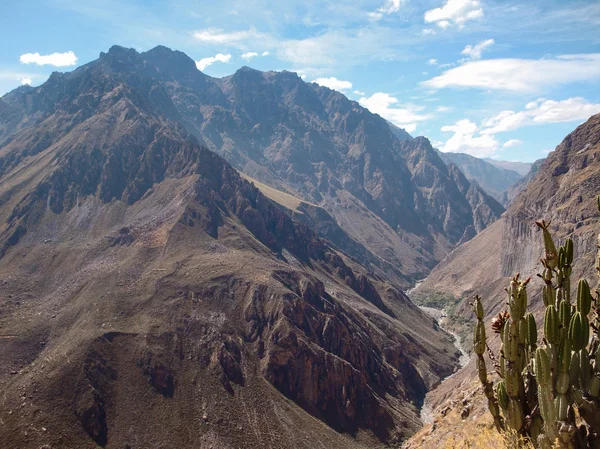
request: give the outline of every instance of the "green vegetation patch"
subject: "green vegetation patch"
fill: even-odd
[[[429,307],[440,310],[446,309],[447,310],[456,306],[460,300],[460,298],[456,298],[453,294],[434,290],[420,290],[411,294],[410,298],[413,303],[419,306]]]

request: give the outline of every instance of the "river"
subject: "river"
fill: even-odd
[[[444,311],[442,310],[424,306],[419,306],[423,311],[434,318],[440,327],[454,337],[454,345],[460,353],[459,362],[460,368],[466,366],[470,359],[470,356],[463,346],[458,335],[449,329],[446,324],[448,317]],[[428,396],[427,394],[421,412],[421,419],[424,425],[433,422],[433,411],[431,407],[428,403]],[[410,294],[420,285],[422,281],[416,283],[415,287],[407,291],[406,293],[410,298]],[[442,383],[447,381],[459,370],[442,380]]]

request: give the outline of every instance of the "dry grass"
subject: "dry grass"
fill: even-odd
[[[486,427],[478,429],[475,433],[459,432],[459,435],[454,435],[446,440],[444,447],[446,449],[460,449],[483,448],[512,449],[534,449],[534,447],[530,442],[526,441],[519,435],[514,432],[507,432],[500,435],[494,428]]]
[[[264,184],[249,176],[241,172],[239,172],[242,177],[251,182],[267,197],[279,204],[293,211],[298,211],[297,210],[301,203],[306,202],[292,195],[282,191],[276,189]]]

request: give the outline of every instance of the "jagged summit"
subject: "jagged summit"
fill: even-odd
[[[398,263],[399,257],[417,256],[418,235],[400,237],[384,220],[394,220],[395,202],[387,212],[383,198],[393,198],[397,184],[417,192],[387,124],[337,93],[314,89],[293,75],[241,70],[229,80],[231,88],[197,70],[183,54],[160,48],[144,53],[113,46],[103,57],[65,74],[56,73],[40,87],[8,93],[0,101],[0,358],[0,387],[3,392],[0,439],[11,447],[81,447],[141,445],[200,446],[209,440],[217,447],[264,447],[266,437],[273,447],[360,448],[399,441],[419,426],[418,408],[427,390],[453,371],[458,359],[450,337],[409,301],[400,288],[428,262]],[[277,189],[270,199],[239,173],[278,181],[287,192],[288,206],[279,206]],[[347,231],[362,221],[374,226],[359,233],[384,235],[390,250],[380,253]],[[387,162],[403,169],[402,175],[383,179],[382,169]],[[259,85],[233,77],[259,77]],[[24,432],[31,424],[48,432]],[[21,392],[27,391],[27,407],[23,407]]]
[[[292,72],[265,72],[243,67],[230,76],[219,79],[208,77],[197,69],[193,60],[182,53],[160,46],[143,53],[114,45],[101,59],[82,66],[68,74],[55,76],[42,86],[24,95],[16,102],[24,108],[51,107],[53,96],[68,89],[66,80],[79,78],[82,85],[97,79],[104,83],[127,83],[130,95],[137,94],[184,127],[187,132],[232,163],[236,168],[273,187],[294,193],[307,201],[323,205],[355,239],[383,257],[387,263],[402,269],[409,278],[416,279],[423,276],[457,244],[496,219],[500,210],[492,199],[479,195],[480,201],[487,203],[483,216],[460,191],[441,160],[424,138],[409,144],[410,136],[392,128],[385,120],[335,91],[305,82]],[[364,234],[364,228],[381,229],[378,233]],[[360,227],[351,223],[359,217]]]

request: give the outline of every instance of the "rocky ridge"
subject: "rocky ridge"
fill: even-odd
[[[191,115],[184,116],[167,87],[171,84],[195,86],[212,106],[226,99],[225,80],[216,84],[196,70],[192,74],[182,53],[157,50],[153,57],[181,60],[169,72],[159,71],[134,51],[114,48],[98,60],[67,74],[55,73],[39,88],[16,90],[2,98],[0,116],[0,386],[5,393],[0,411],[0,440],[12,447],[145,447],[159,444],[220,448],[285,447],[367,447],[378,442],[395,443],[416,430],[419,424],[418,411],[426,392],[452,371],[458,358],[450,337],[408,300],[388,278],[363,267],[358,259],[365,247],[350,240],[334,223],[319,232],[331,238],[321,239],[310,226],[324,224],[322,212],[302,205],[305,224],[293,219],[298,213],[280,208],[189,131]],[[357,251],[355,258],[338,249],[335,242]]]

